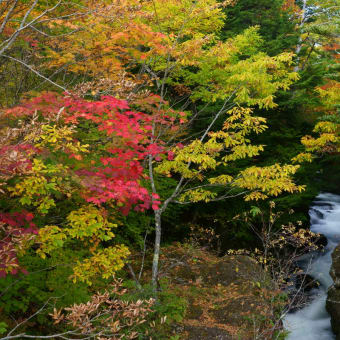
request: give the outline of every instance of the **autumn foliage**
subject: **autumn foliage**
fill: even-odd
[[[119,100],[109,96],[102,97],[100,101],[92,102],[47,92],[42,96],[26,102],[5,112],[3,118],[20,119],[23,126],[14,139],[20,138],[20,143],[14,150],[12,145],[3,146],[2,173],[8,179],[21,175],[14,186],[5,188],[11,197],[18,197],[20,203],[25,207],[36,208],[38,214],[45,215],[55,204],[54,194],[58,192],[69,198],[76,190],[88,205],[83,214],[91,208],[91,203],[98,206],[109,201],[117,204],[125,215],[132,207],[139,212],[151,207],[158,210],[158,195],[150,195],[147,189],[142,186],[140,181],[147,178],[143,173],[142,161],[149,155],[159,157],[164,153],[164,149],[151,141],[151,117],[143,113],[131,111],[126,101]],[[100,133],[103,149],[93,157],[87,156],[96,150],[87,145],[81,144],[75,135],[77,127],[87,121]],[[49,236],[60,243],[65,236],[58,227],[45,226],[40,232],[40,239],[47,243]],[[7,249],[14,236],[6,236],[3,242],[8,245],[2,249]],[[94,230],[87,235],[96,238],[103,225],[99,229]],[[9,218],[2,217],[2,222],[14,226]],[[52,157],[59,163],[51,164],[44,163]],[[3,133],[15,134],[10,127]],[[13,272],[12,267],[5,265],[6,271]],[[64,164],[66,158],[72,160],[70,165]],[[33,214],[29,213],[29,221],[33,220]],[[25,229],[25,234],[31,232],[33,229]],[[51,235],[45,235],[48,229]],[[35,226],[31,221],[30,227]],[[91,229],[91,223],[87,226]]]
[[[303,68],[307,67],[316,50],[331,56],[337,64],[337,39],[319,48],[317,41],[325,40],[323,33],[315,30],[313,24],[324,26],[324,12],[316,16],[315,23],[304,19],[305,13],[296,1],[287,0],[278,5],[280,19],[289,18],[300,35],[298,45],[269,54],[259,25],[248,26],[233,35],[226,26],[228,9],[235,7],[235,1],[156,0],[152,1],[125,0],[27,1],[6,0],[0,3],[0,77],[5,85],[0,90],[0,276],[5,280],[12,276],[29,273],[23,264],[27,255],[59,267],[60,261],[71,270],[66,279],[87,287],[101,285],[126,269],[140,291],[145,267],[149,276],[143,283],[151,282],[151,289],[155,297],[160,289],[158,268],[164,259],[161,255],[161,243],[170,228],[164,228],[164,220],[172,218],[172,212],[197,203],[221,202],[236,197],[246,202],[264,200],[284,194],[302,193],[306,188],[304,182],[294,180],[303,162],[324,154],[338,153],[340,149],[338,112],[339,84],[335,77],[326,78],[311,90],[319,106],[317,111],[325,115],[301,141],[305,150],[289,152],[289,157],[265,159],[272,146],[261,140],[271,129],[269,116],[281,113],[280,101],[294,102],[296,95],[294,85],[304,77]],[[56,309],[52,316],[57,324],[76,328],[83,337],[95,335],[104,339],[119,339],[128,334],[131,339],[139,336],[132,328],[144,323],[152,311],[154,300],[127,301],[112,298],[111,291],[95,294],[89,302],[76,304],[64,310]],[[138,248],[144,248],[140,273],[136,275],[130,261]],[[123,294],[122,282],[114,281],[113,294]],[[75,255],[66,260],[58,257],[68,251]],[[153,255],[145,250],[151,244]],[[108,315],[99,320],[104,310]],[[176,221],[171,228],[180,228]],[[321,9],[328,10],[325,3]]]
[[[265,131],[265,119],[252,116],[252,110],[240,106],[255,105],[266,108],[274,107],[274,93],[279,89],[287,89],[298,77],[296,73],[289,71],[293,55],[288,52],[272,57],[263,54],[256,46],[262,43],[256,27],[249,28],[242,34],[223,42],[217,40],[225,16],[222,9],[230,3],[217,4],[214,0],[199,3],[158,1],[154,3],[129,0],[122,2],[85,2],[86,9],[73,16],[70,8],[66,14],[58,4],[50,10],[33,5],[7,14],[15,18],[22,11],[36,17],[30,24],[44,22],[47,36],[55,33],[55,39],[42,39],[41,43],[31,42],[32,56],[39,59],[44,54],[43,68],[53,72],[60,68],[67,70],[68,74],[82,76],[89,80],[77,83],[72,93],[44,92],[37,96],[28,95],[28,99],[11,108],[3,110],[1,119],[7,123],[0,133],[4,144],[1,148],[1,191],[12,199],[6,210],[16,213],[18,205],[32,215],[31,224],[39,219],[40,225],[34,230],[24,229],[31,243],[36,242],[39,247],[37,253],[44,257],[73,239],[85,242],[92,256],[75,266],[75,277],[90,283],[84,272],[93,277],[102,271],[106,278],[122,267],[130,251],[123,245],[112,245],[102,248],[101,244],[112,240],[115,236],[111,231],[115,218],[108,213],[108,207],[114,207],[126,215],[131,209],[142,212],[151,208],[160,216],[171,201],[209,201],[221,196],[214,188],[220,186],[224,197],[228,197],[228,190],[244,189],[248,199],[261,199],[287,191],[301,191],[304,186],[296,186],[291,178],[299,166],[252,167],[244,170],[238,175],[223,175],[211,178],[209,172],[240,159],[255,157],[263,150],[263,145],[253,146],[246,135]],[[190,137],[191,113],[175,107],[165,97],[165,86],[170,86],[192,103],[225,101],[217,115],[228,115],[221,131],[217,131],[211,125],[197,138]],[[50,221],[49,214],[58,207],[59,200],[78,200],[79,208],[67,213],[61,226]],[[160,197],[155,180],[159,176],[179,178],[179,182],[171,197]],[[11,258],[15,259],[16,248],[11,231],[4,227],[4,249],[11,249]],[[14,32],[18,28],[9,21],[6,27]],[[4,265],[5,272],[13,272],[13,267]]]

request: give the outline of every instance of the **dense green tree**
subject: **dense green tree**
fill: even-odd
[[[247,28],[254,26],[259,26],[259,32],[263,40],[263,50],[270,55],[275,55],[285,50],[292,50],[298,40],[298,35],[295,29],[295,21],[290,11],[284,8],[284,0],[239,0],[232,6],[226,8],[225,11],[226,16],[225,25],[222,31],[222,37],[225,38],[238,34]]]

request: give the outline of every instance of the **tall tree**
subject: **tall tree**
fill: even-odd
[[[33,104],[26,104],[32,114],[42,102],[50,109],[52,99],[52,112],[74,112],[73,123],[79,118],[91,120],[110,135],[122,137],[130,151],[124,154],[115,147],[109,147],[110,157],[101,159],[105,176],[93,170],[86,173],[94,179],[89,187],[91,202],[99,205],[112,201],[129,207],[129,200],[124,202],[115,196],[118,186],[110,186],[119,173],[125,173],[124,180],[130,180],[129,170],[119,163],[126,156],[130,162],[136,157],[136,169],[140,171],[141,165],[145,165],[148,178],[143,179],[150,188],[149,200],[154,210],[155,232],[155,246],[152,277],[154,290],[157,286],[158,266],[162,228],[162,215],[172,201],[180,203],[203,201],[221,200],[231,196],[245,194],[247,199],[259,199],[286,191],[299,191],[304,188],[294,184],[291,177],[299,166],[275,164],[265,168],[249,167],[235,174],[230,173],[229,167],[235,160],[257,156],[263,149],[263,145],[252,145],[249,138],[252,133],[260,133],[266,128],[264,119],[253,116],[249,105],[265,109],[275,107],[274,96],[279,89],[287,90],[297,78],[297,74],[291,70],[293,55],[289,51],[271,57],[263,52],[261,45],[263,41],[257,27],[251,27],[223,41],[219,40],[225,17],[222,9],[228,2],[221,4],[214,0],[193,2],[189,1],[159,1],[138,3],[133,0],[124,2],[101,2],[96,9],[78,20],[71,19],[63,25],[74,30],[73,34],[66,34],[49,43],[44,52],[48,58],[46,68],[65,68],[69,73],[87,79],[76,90],[95,99],[101,91],[129,99],[131,105],[146,113],[139,115],[126,110],[125,122],[127,126],[117,123],[119,112],[110,113],[111,104],[124,111],[127,107],[117,107],[113,99],[90,102],[62,100],[50,98],[32,100]],[[217,107],[198,134],[190,134],[189,126],[199,118],[204,110],[191,113],[184,109],[197,103],[207,106],[214,102]],[[160,199],[158,180],[162,176],[172,178],[171,194]],[[63,231],[54,229],[52,233],[55,239],[62,236]],[[175,91],[181,93],[172,102],[169,93]],[[220,176],[214,176],[212,172],[218,168],[222,169]],[[225,121],[221,129],[216,126],[216,121]],[[19,196],[23,193],[18,188],[12,192]],[[130,199],[135,206],[139,201]],[[136,193],[138,186],[129,192]],[[47,237],[51,231],[45,229]],[[19,113],[26,109],[19,107]],[[41,107],[42,114],[47,107]]]
[[[299,41],[296,47],[296,53],[298,57],[295,71],[298,71],[302,68],[304,68],[308,60],[315,50],[318,50],[320,46],[328,45],[337,40],[339,33],[340,2],[337,0],[328,0],[324,1],[312,0],[303,0],[297,3],[301,8],[297,11],[298,21],[298,29],[300,34]],[[300,55],[303,49],[304,51],[304,59]]]
[[[292,50],[292,47],[297,43],[298,35],[295,29],[296,22],[292,11],[292,7],[287,5],[283,0],[273,0],[275,1],[263,0],[258,1],[252,0],[239,0],[229,7],[225,8],[224,12],[226,16],[225,24],[222,30],[221,34],[223,38],[230,37],[241,32],[250,27],[259,26],[259,32],[263,40],[262,49],[268,54],[272,56],[287,50]]]

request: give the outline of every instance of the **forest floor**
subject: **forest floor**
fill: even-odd
[[[273,285],[269,276],[256,261],[245,255],[229,255],[222,257],[218,257],[205,250],[177,244],[163,249],[162,258],[161,279],[167,279],[170,290],[187,301],[187,308],[184,319],[173,327],[172,331],[177,338],[190,340],[235,339],[245,340],[252,339],[273,339],[277,333],[282,331],[282,324],[279,319],[280,312],[284,305],[284,297],[280,292],[273,289]]]

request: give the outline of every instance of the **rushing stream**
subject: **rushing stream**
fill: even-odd
[[[327,294],[327,289],[333,282],[329,274],[332,260],[331,254],[334,249],[340,242],[340,196],[327,193],[323,193],[318,195],[310,210],[311,228],[313,232],[324,234],[329,240],[324,252],[311,256],[307,256],[299,265],[310,275],[319,281],[320,285],[318,289],[314,289],[314,298],[310,304],[294,313],[288,314],[284,320],[285,328],[290,331],[288,340],[331,340],[336,339],[330,327],[330,317],[326,311],[325,305]]]

